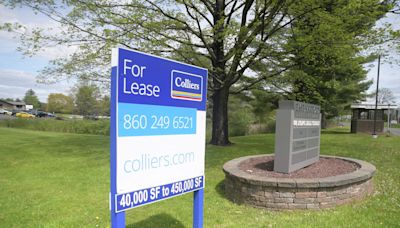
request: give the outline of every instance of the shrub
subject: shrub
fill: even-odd
[[[43,131],[60,132],[71,133],[86,134],[105,135],[109,135],[109,131],[110,125],[109,120],[100,120],[96,121],[90,120],[68,120],[46,119],[9,119],[0,121],[0,127],[20,128],[23,129]]]
[[[252,122],[254,122],[254,115],[249,108],[240,108],[238,110],[231,112],[229,122],[229,135],[232,136],[242,136],[248,134],[249,127]]]

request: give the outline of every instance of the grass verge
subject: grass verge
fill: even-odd
[[[109,135],[109,120],[60,120],[45,118],[25,119],[18,118],[14,119],[0,120],[0,127],[4,127],[24,129],[31,130],[41,131],[58,132],[68,133],[85,134]]]
[[[6,227],[109,227],[108,195],[109,189],[109,140],[107,136],[57,133],[5,128],[0,128],[0,225]],[[321,153],[325,154],[352,157],[370,162],[378,168],[374,181],[376,190],[374,195],[365,201],[322,211],[307,211],[275,212],[234,204],[225,198],[223,192],[224,175],[220,168],[226,161],[242,156],[273,152],[274,134],[239,137],[231,138],[235,145],[228,147],[218,147],[207,145],[206,160],[206,179],[204,217],[205,227],[374,227],[378,226],[389,227],[399,226],[400,200],[400,137],[380,137],[374,140],[368,135],[347,133],[345,128],[323,131],[321,142]],[[192,211],[192,194],[189,194],[131,210],[126,213],[127,227],[191,227]]]

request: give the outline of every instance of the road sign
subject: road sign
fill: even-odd
[[[202,68],[136,51],[119,48],[112,50],[111,138],[111,206],[112,220],[121,222],[123,211],[133,208],[204,188],[205,131],[206,115],[207,70]],[[203,195],[201,191],[201,201],[197,196],[195,202],[201,202]]]

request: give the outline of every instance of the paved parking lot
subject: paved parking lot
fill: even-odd
[[[0,120],[7,119],[14,119],[17,117],[8,115],[0,114],[0,115]]]

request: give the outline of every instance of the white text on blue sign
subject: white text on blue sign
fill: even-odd
[[[140,190],[128,193],[121,194],[114,196],[116,197],[115,204],[116,212],[120,212],[136,207],[164,199],[170,198],[181,194],[194,191],[203,188],[204,184],[204,180],[203,176],[199,176],[201,177],[197,177],[164,185],[154,187]]]

